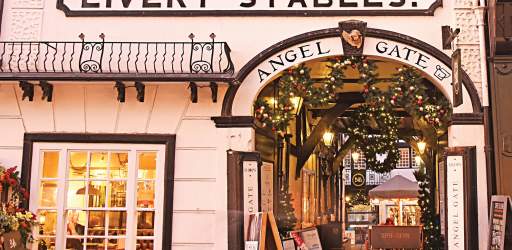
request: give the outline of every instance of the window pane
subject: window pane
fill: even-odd
[[[89,250],[104,250],[105,248],[105,239],[93,238],[88,238],[87,240],[86,249]]]
[[[69,155],[69,161],[68,178],[71,179],[84,179],[86,175],[87,157],[87,152],[70,152]]]
[[[138,160],[139,164],[138,169],[138,178],[141,179],[155,179],[156,177],[156,153],[154,152],[139,152],[138,155]]]
[[[80,208],[85,207],[86,188],[85,183],[84,181],[69,181],[68,184],[67,206],[69,208]]]
[[[104,236],[105,234],[105,226],[106,212],[104,211],[89,211],[88,224],[88,235],[93,236]]]
[[[138,181],[137,186],[137,207],[144,208],[154,208],[154,200],[155,186],[155,182],[153,181]]]
[[[136,250],[153,250],[154,245],[152,240],[137,240],[137,243]]]
[[[58,174],[59,152],[44,152],[43,161],[43,171],[42,178],[58,178]]]
[[[45,207],[56,207],[57,193],[57,181],[42,181],[41,184],[40,192],[39,196],[40,202],[40,206]]]
[[[109,239],[107,244],[108,244],[107,250],[123,250],[125,249],[125,245],[126,239],[122,238],[123,239]]]
[[[108,152],[95,152],[91,153],[91,159],[89,171],[89,177],[92,178],[99,179],[97,178],[105,179],[107,175],[108,156]]]
[[[149,212],[143,211],[145,212],[137,212],[137,235],[140,236],[153,236],[154,234],[153,230],[154,228],[154,216],[155,212],[153,211],[147,211]]]
[[[105,181],[93,181],[89,182],[89,199],[88,203],[89,207],[105,207],[106,201],[106,186],[107,182]]]
[[[126,229],[126,227],[127,213],[123,211],[117,211],[115,212],[109,212],[109,221],[108,234],[116,236],[121,235],[125,235]]]
[[[56,234],[57,217],[57,213],[56,211],[48,210],[40,210],[38,213],[38,221],[41,225],[39,228],[39,235],[51,236],[55,236]]]
[[[47,250],[54,250],[56,249],[55,244],[55,238],[38,238],[39,241],[39,245],[46,247]]]
[[[67,222],[66,227],[67,235],[71,235],[80,236],[84,235],[85,231],[86,219],[86,213],[85,211],[75,210],[68,210],[67,213],[66,224]]]
[[[126,205],[126,181],[114,181],[110,182],[110,193],[109,206],[112,207],[125,207]]]
[[[71,238],[67,238],[66,241],[66,250],[83,250],[83,245],[84,241],[83,239]]]
[[[114,179],[127,178],[128,174],[128,153],[123,153],[115,152],[111,154],[110,171],[110,178]]]

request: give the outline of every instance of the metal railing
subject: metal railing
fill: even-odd
[[[0,78],[3,74],[16,73],[31,74],[43,76],[50,73],[56,77],[63,73],[93,74],[154,75],[164,75],[171,78],[175,75],[190,75],[191,77],[199,75],[232,75],[235,70],[230,56],[230,48],[226,42],[215,42],[215,34],[210,35],[211,41],[205,42],[194,41],[195,36],[190,33],[188,42],[106,42],[104,34],[99,35],[100,41],[85,41],[84,35],[80,33],[81,42],[19,41],[12,41],[0,42]]]

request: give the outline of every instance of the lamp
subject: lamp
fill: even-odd
[[[360,157],[360,153],[357,151],[353,151],[351,155],[352,158],[354,162],[357,162],[358,161]]]
[[[292,114],[297,115],[299,112],[301,108],[302,104],[302,98],[298,96],[293,96],[295,97],[291,97],[290,100],[293,106]]]
[[[421,165],[422,161],[423,162],[420,156],[418,155],[417,154],[414,158],[415,162],[417,166]]]
[[[333,133],[330,131],[326,131],[323,136],[322,139],[323,139],[323,143],[328,147],[332,146],[333,141],[334,137],[334,133]]]
[[[418,142],[417,145],[418,149],[420,154],[423,154],[425,151],[427,145],[425,141],[421,140],[423,141]]]

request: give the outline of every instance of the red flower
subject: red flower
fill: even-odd
[[[27,224],[25,222],[21,222],[20,225],[22,228],[27,228]]]
[[[9,183],[11,186],[15,186],[17,183],[18,182],[14,179],[9,179]]]
[[[23,195],[25,199],[29,199],[29,192],[26,190],[24,190],[23,193]]]

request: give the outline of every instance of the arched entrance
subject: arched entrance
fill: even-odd
[[[306,33],[283,41],[262,52],[241,69],[235,80],[235,84],[229,88],[224,100],[222,112],[223,116],[253,116],[253,102],[258,94],[285,69],[308,61],[344,55],[339,36],[339,29],[333,28]],[[441,93],[451,102],[452,97],[450,59],[443,53],[430,45],[407,36],[392,32],[368,28],[363,55],[370,57],[415,68]],[[454,114],[449,133],[453,135],[464,134],[462,126],[481,124],[481,106],[479,97],[473,84],[467,75],[463,72],[463,93],[464,103],[460,106],[453,109]],[[483,135],[481,139],[477,137],[464,141],[450,140],[450,145],[482,145]],[[483,162],[481,151],[478,155],[478,162]],[[485,216],[481,216],[480,220],[485,220]],[[457,130],[453,130],[457,126]]]

